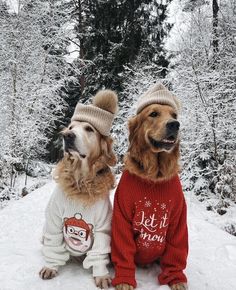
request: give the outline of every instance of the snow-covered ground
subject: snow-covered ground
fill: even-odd
[[[3,184],[0,183],[0,210],[5,207],[10,203],[21,198],[23,193],[26,195],[39,188],[46,184],[49,180],[51,172],[54,166],[53,164],[49,164],[38,160],[31,160],[28,166],[28,174],[26,177],[26,173],[20,172],[16,172],[16,175],[14,177],[13,188],[10,187],[10,181],[6,182],[6,185],[4,181]],[[1,184],[3,186],[3,190],[1,187]]]
[[[55,183],[51,181],[44,186],[36,190],[27,196],[17,201],[11,202],[7,207],[0,211],[0,227],[1,231],[0,240],[0,290],[60,290],[77,289],[90,290],[97,289],[94,285],[91,274],[73,261],[61,268],[58,276],[52,280],[44,281],[39,278],[38,273],[44,262],[40,251],[41,247],[40,240],[42,228],[44,220],[44,212],[45,208]],[[188,216],[190,247],[188,266],[186,271],[189,281],[189,290],[230,290],[236,289],[236,237],[232,236],[214,225],[207,220],[209,214],[192,195],[187,195],[186,198],[188,205]],[[170,289],[166,286],[158,286],[156,276],[159,270],[158,266],[155,265],[148,269],[137,269],[138,290]]]

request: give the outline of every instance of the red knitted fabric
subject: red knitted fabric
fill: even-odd
[[[128,171],[124,171],[120,181],[115,195],[112,225],[112,258],[115,268],[115,277],[112,282],[113,286],[122,283],[128,283],[136,288],[135,273],[135,264],[139,264],[144,265],[159,260],[162,272],[158,277],[160,285],[167,284],[171,285],[182,282],[188,282],[183,272],[186,266],[186,262],[188,251],[188,237],[186,217],[186,205],[178,175],[174,177],[171,180],[159,183],[149,182],[135,175],[131,175]]]

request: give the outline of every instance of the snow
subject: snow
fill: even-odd
[[[25,186],[25,172],[24,174],[20,174],[16,177],[16,181],[15,181],[13,194],[9,193],[9,189],[7,186],[5,189],[10,199],[5,199],[0,201],[0,210],[6,206],[10,203],[21,198],[23,188],[26,188],[28,193],[32,192],[36,189],[41,187],[49,181],[48,176],[40,176],[39,173],[37,177],[27,176],[27,183]],[[3,198],[4,194],[4,189],[0,194],[0,199]],[[35,171],[37,172],[38,168],[38,166]]]
[[[19,4],[17,0],[7,0],[5,1],[9,6],[9,12],[12,13],[16,13],[16,15],[19,11]]]
[[[77,289],[90,290],[97,289],[94,284],[91,274],[73,261],[61,268],[57,277],[51,280],[44,281],[39,278],[38,273],[40,269],[44,264],[43,258],[41,254],[41,246],[40,241],[42,229],[44,221],[44,211],[54,186],[54,182],[50,181],[48,183],[20,200],[11,202],[8,206],[0,211],[1,230],[0,243],[0,290],[25,290],[29,289],[38,290],[60,290]],[[190,248],[189,255],[188,264],[186,272],[189,280],[189,290],[226,290],[235,289],[236,279],[236,238],[216,226],[208,221],[209,212],[206,212],[205,208],[191,194],[187,194],[189,235]],[[156,280],[156,276],[159,271],[158,265],[154,265],[149,268],[137,270],[137,274],[138,290],[166,290],[170,288],[166,286],[158,286]]]
[[[68,63],[72,63],[74,60],[78,59],[79,55],[79,51],[78,49],[79,43],[78,45],[74,44],[76,43],[70,42],[70,44],[67,48],[68,54],[67,53],[64,57]],[[73,41],[76,41],[76,39],[73,39]]]

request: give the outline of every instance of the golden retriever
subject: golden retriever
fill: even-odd
[[[72,121],[68,127],[64,129],[61,133],[63,137],[64,156],[62,160],[58,163],[53,173],[53,177],[65,196],[65,200],[73,200],[83,205],[84,208],[91,208],[93,211],[93,205],[104,199],[109,199],[108,195],[110,190],[114,187],[115,179],[110,167],[116,165],[116,157],[113,151],[112,146],[113,141],[111,137],[102,135],[91,123],[80,121]],[[58,271],[45,265],[40,271],[39,274],[42,279],[50,279],[56,276]],[[110,281],[109,275],[98,277],[94,276],[96,286],[102,288],[108,288]],[[100,108],[109,110],[111,106],[107,100],[99,100],[102,104]],[[61,236],[64,230],[63,223],[69,219],[61,218],[61,224],[58,230]],[[86,235],[93,229],[96,230],[96,224],[92,225],[88,224]],[[113,94],[114,98],[114,93],[107,90],[98,94]],[[117,110],[117,104],[113,104],[112,113]],[[92,239],[96,239],[95,233],[93,233]],[[76,244],[79,238],[74,237]],[[79,219],[81,224],[86,222]],[[109,237],[109,231],[105,233]],[[77,212],[74,217],[78,216]],[[79,233],[83,233],[81,230]]]
[[[179,126],[179,122],[176,120],[177,116],[173,108],[167,105],[152,104],[146,108],[139,114],[130,119],[128,123],[129,129],[129,149],[125,157],[125,166],[130,172],[147,179],[155,181],[167,180],[178,173],[179,169],[178,161],[179,157],[179,136],[178,132]]]
[[[64,147],[65,152],[64,157],[58,164],[53,174],[55,179],[64,191],[68,197],[78,198],[86,203],[93,203],[97,200],[104,197],[114,186],[115,182],[114,176],[109,166],[114,166],[116,163],[116,157],[112,149],[112,145],[113,141],[111,137],[103,136],[90,124],[86,122],[79,122],[75,121],[70,124],[68,128],[64,129],[62,133],[64,140]]]
[[[157,226],[158,220],[155,211],[151,207],[151,202],[146,200],[145,205],[150,212],[146,217],[142,211],[136,212],[138,202],[141,202],[142,195],[139,188],[132,196],[132,188],[135,188],[135,183],[144,184],[146,188],[153,190],[158,189],[159,185],[176,178],[179,171],[178,158],[179,160],[179,130],[180,124],[177,120],[177,113],[174,108],[168,105],[158,104],[152,104],[147,106],[140,112],[129,120],[128,124],[129,132],[129,147],[124,159],[125,169],[120,181],[115,197],[112,225],[112,259],[116,269],[124,269],[133,265],[133,260],[137,263],[135,259],[139,254],[140,241],[143,239],[145,247],[151,245],[156,238],[161,236],[154,235],[153,237],[151,227]],[[119,290],[133,290],[136,284],[135,280],[130,280],[127,270],[121,270],[126,274],[116,274],[113,285]],[[185,282],[175,283],[170,286],[172,290],[186,290],[187,286]],[[122,260],[118,257],[123,255],[119,248],[122,247],[124,253],[126,245],[129,247]],[[124,231],[131,238],[125,242]],[[122,228],[122,232],[116,230],[118,223]],[[177,197],[177,203],[175,207],[182,206]],[[137,194],[140,200],[130,201],[131,198],[135,199]],[[181,187],[180,185],[181,199],[184,200]],[[143,229],[135,229],[142,223]],[[168,229],[173,226],[169,225],[164,240],[168,235]],[[187,220],[184,212],[183,217],[184,222]],[[148,193],[142,194],[145,200]],[[170,221],[169,211],[166,215]],[[165,225],[166,219],[162,224],[163,229]],[[183,232],[186,238],[186,227]],[[122,240],[117,241],[120,234]],[[146,248],[145,256],[149,254]],[[128,255],[131,256],[129,262],[124,262],[129,260]],[[134,253],[132,258],[131,252]],[[157,193],[156,198],[159,198]],[[143,213],[142,218],[140,213]],[[146,230],[146,233],[141,231]],[[130,231],[134,232],[131,235]]]

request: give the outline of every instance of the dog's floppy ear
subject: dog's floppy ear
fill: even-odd
[[[129,118],[128,124],[129,134],[129,140],[130,146],[131,146],[137,134],[137,132],[139,129],[141,125],[141,122],[139,122],[139,115],[137,115],[133,116],[130,120]]]
[[[105,137],[105,136],[101,139],[101,143],[102,153],[104,155],[107,165],[112,166],[114,166],[116,164],[117,160],[112,148],[113,141],[111,137]]]

